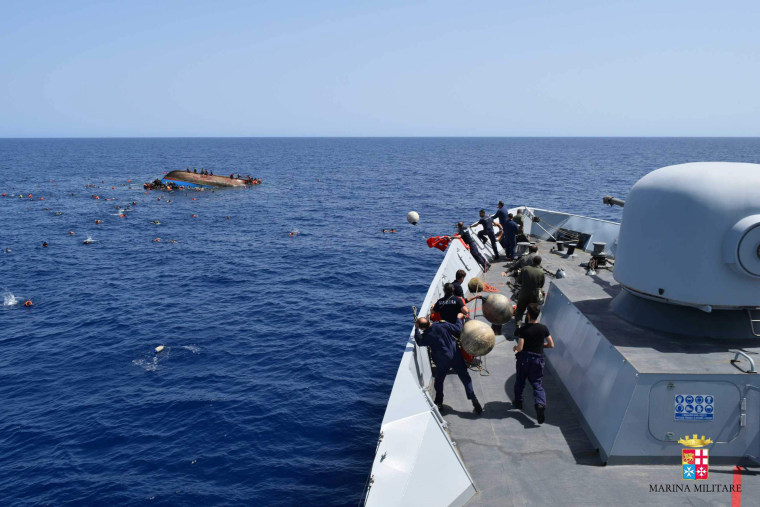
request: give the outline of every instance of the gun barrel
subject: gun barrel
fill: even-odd
[[[616,206],[624,207],[625,205],[625,201],[621,199],[616,198],[608,195],[603,197],[603,200],[604,204],[607,204],[611,206],[618,205]]]

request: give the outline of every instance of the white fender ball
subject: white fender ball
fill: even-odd
[[[419,220],[419,214],[415,211],[410,211],[407,215],[407,221],[411,224],[416,226]]]
[[[474,356],[483,356],[489,353],[495,347],[495,334],[491,327],[483,322],[475,320],[469,320],[464,325],[460,338],[461,345],[464,351]]]
[[[487,296],[484,296],[483,305],[483,314],[487,320],[493,324],[500,325],[507,323],[512,317],[512,305],[507,297],[501,294],[491,294]]]

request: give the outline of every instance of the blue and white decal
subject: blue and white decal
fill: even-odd
[[[677,394],[674,398],[674,419],[677,421],[712,421],[714,418],[715,400],[713,395],[705,394]]]

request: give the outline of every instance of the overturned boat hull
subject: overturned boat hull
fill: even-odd
[[[229,187],[243,187],[253,183],[252,181],[240,178],[231,178],[226,176],[210,175],[206,175],[190,172],[177,170],[169,173],[162,178],[161,182],[166,185],[171,185],[183,187],[196,188]]]

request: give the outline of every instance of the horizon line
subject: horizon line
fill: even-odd
[[[312,136],[34,136],[4,137],[0,136],[0,140],[82,140],[89,139],[93,140],[122,139],[686,139],[760,139],[760,135],[737,136],[729,135],[588,135],[573,136],[569,135],[548,135],[528,136],[524,135],[506,136],[401,136],[353,136],[349,135],[331,136],[323,136],[316,135]]]

